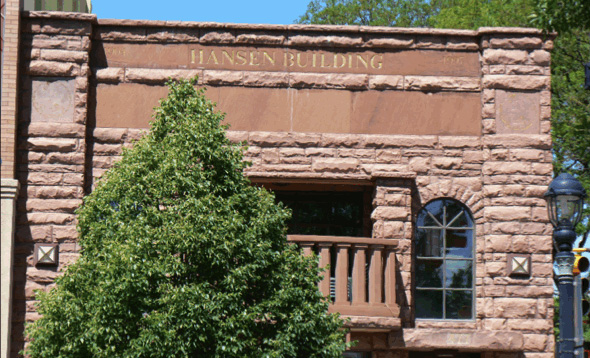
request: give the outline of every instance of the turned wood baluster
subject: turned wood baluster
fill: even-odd
[[[331,243],[318,243],[320,260],[319,259],[319,264],[321,268],[326,268],[330,263],[330,249],[332,245]],[[330,269],[326,269],[322,274],[322,278],[319,285],[320,292],[326,297],[330,295]]]
[[[352,277],[352,303],[355,305],[361,305],[366,304],[367,300],[366,285],[366,254],[368,246],[367,244],[354,244],[354,257]]]
[[[370,264],[369,277],[369,304],[378,304],[382,303],[383,289],[383,276],[382,257],[383,245],[371,245],[372,256]]]
[[[335,275],[336,279],[336,291],[335,304],[348,302],[348,273],[349,269],[348,258],[348,250],[351,244],[344,244],[338,243],[336,245],[337,255]]]
[[[302,249],[304,256],[310,256],[312,253],[312,251],[314,244],[313,242],[301,242],[299,245]]]
[[[396,276],[395,265],[396,257],[393,248],[389,247],[386,250],[385,283],[385,300],[386,304],[396,304]]]

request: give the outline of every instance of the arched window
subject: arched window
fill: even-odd
[[[434,200],[428,203],[419,211],[416,222],[415,271],[415,296],[416,318],[429,319],[471,319],[475,316],[473,311],[474,293],[474,221],[468,208],[456,200],[445,198]]]

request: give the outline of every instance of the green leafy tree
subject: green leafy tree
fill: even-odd
[[[337,315],[327,314],[327,301],[317,289],[320,271],[317,266],[317,258],[302,256],[298,249],[286,242],[285,222],[291,214],[281,205],[276,205],[272,194],[250,184],[243,174],[244,166],[242,149],[228,140],[220,123],[224,117],[192,82],[169,83],[169,94],[156,110],[150,133],[136,143],[100,182],[78,212],[81,256],[56,282],[56,287],[48,292],[39,294],[38,312],[43,316],[27,328],[27,335],[32,340],[25,352],[32,357],[286,357],[340,357],[346,345],[341,321]]]
[[[440,28],[475,29],[482,27],[509,26],[528,26],[530,14],[534,6],[533,0],[494,0],[490,1],[472,0],[433,0],[437,5],[438,13],[433,15],[430,22],[432,26]]]
[[[427,26],[430,13],[431,6],[427,0],[314,0],[309,3],[307,10],[296,22],[303,24],[328,24],[351,25],[392,26],[412,27]]]

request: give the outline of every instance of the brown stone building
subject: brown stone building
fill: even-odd
[[[319,289],[334,299],[330,309],[350,318],[351,338],[359,343],[353,350],[374,357],[523,357],[548,358],[553,356],[552,242],[542,195],[551,179],[550,98],[550,52],[553,41],[534,29],[487,28],[471,31],[344,26],[258,25],[96,19],[95,15],[60,12],[18,12],[18,1],[7,0],[6,34],[3,47],[2,106],[2,357],[16,357],[25,344],[24,323],[36,319],[34,289],[48,289],[62,266],[78,257],[75,210],[96,181],[117,159],[123,148],[148,130],[151,110],[166,93],[165,80],[199,76],[199,83],[227,115],[230,139],[248,142],[247,157],[253,164],[245,174],[256,184],[266,186],[294,210],[290,240],[319,255],[323,264],[332,264]]]

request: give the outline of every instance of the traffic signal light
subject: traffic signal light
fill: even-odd
[[[584,250],[585,252],[585,249],[575,249],[572,251],[576,252],[574,265],[573,272],[574,276],[585,272],[589,270],[590,264],[589,260],[584,256],[583,256],[578,253],[584,252],[579,250]]]

